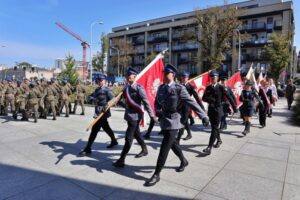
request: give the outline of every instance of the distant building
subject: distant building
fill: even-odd
[[[146,57],[153,52],[158,53],[167,48],[169,49],[167,61],[176,66],[181,71],[186,71],[195,75],[207,70],[202,67],[206,64],[202,61],[195,61],[195,57],[198,57],[199,45],[193,41],[185,41],[183,37],[186,32],[192,31],[201,36],[201,29],[195,26],[195,11],[185,13],[144,21],[112,28],[112,33],[108,34],[110,48],[119,40],[125,40],[131,42],[135,48],[131,55],[131,62],[129,65],[138,69],[143,69],[146,65]],[[274,0],[250,0],[230,5],[242,11],[238,17],[242,24],[239,30],[241,34],[247,33],[250,35],[250,39],[241,40],[241,67],[248,68],[253,62],[253,66],[257,67],[264,71],[270,67],[268,61],[264,60],[262,56],[265,50],[265,46],[272,42],[271,37],[272,33],[282,33],[286,34],[294,32],[294,14],[292,1]],[[232,45],[233,47],[231,51],[224,54],[224,65],[227,65],[230,71],[234,72],[238,70],[238,38],[233,38]],[[117,74],[117,65],[115,61],[117,56],[117,50],[110,49],[108,57],[108,73]],[[293,74],[295,68],[293,58],[290,59],[289,74]],[[293,47],[293,37],[290,48],[292,55]],[[206,12],[206,8],[199,12]]]
[[[8,68],[1,70],[0,71],[0,80],[5,80],[3,79],[9,78],[15,80],[23,80],[23,78],[27,78],[29,79],[35,77],[40,78],[44,78],[49,79],[53,77],[53,71],[50,70],[45,68],[36,67],[23,69],[22,67],[17,67],[19,68]]]

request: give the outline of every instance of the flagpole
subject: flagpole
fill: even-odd
[[[114,98],[109,102],[104,112],[101,112],[100,115],[89,124],[86,130],[87,131],[88,131],[99,121],[106,111],[112,107],[114,105],[115,105],[121,96],[123,92],[123,88],[120,93]],[[146,66],[136,77],[135,82],[143,75],[153,66],[155,62],[164,57],[164,55],[168,49],[168,48],[166,49],[157,55],[155,59]]]

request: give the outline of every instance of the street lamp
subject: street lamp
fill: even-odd
[[[238,70],[240,70],[241,66],[241,40],[240,33],[239,29],[236,29],[236,30],[238,34],[238,40],[239,42],[238,43],[239,49],[238,52],[239,50],[238,55]]]
[[[90,67],[91,65],[90,70],[90,74],[91,84],[93,84],[93,73],[92,58],[92,48],[93,42],[92,44],[93,35],[92,37],[93,26],[97,24],[103,24],[103,22],[99,21],[95,21],[91,23],[90,28]]]
[[[120,57],[120,50],[116,47],[109,47],[112,49],[116,50],[118,55],[117,65],[119,66],[117,68],[118,72],[118,78],[120,74],[119,73]]]

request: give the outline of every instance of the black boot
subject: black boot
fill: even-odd
[[[86,147],[86,148],[79,153],[80,156],[87,156],[91,154],[92,153],[91,149]]]
[[[145,182],[144,186],[148,187],[153,186],[160,181],[160,177],[159,174],[154,174],[150,179]]]
[[[184,129],[180,129],[177,136],[176,141],[177,139],[178,144],[180,144],[180,141],[182,136],[184,132]]]
[[[112,140],[110,144],[110,145],[107,146],[107,148],[112,148],[117,145],[118,145],[118,143],[116,139],[114,140]]]
[[[212,154],[211,153],[211,151],[212,147],[208,146],[207,148],[203,150],[204,153],[208,155]]]
[[[182,160],[180,165],[176,170],[176,172],[183,172],[186,166],[188,166],[189,163],[188,162],[185,158],[183,161]]]
[[[193,117],[191,117],[190,120],[190,126],[193,126],[195,122]]]
[[[148,155],[148,151],[146,146],[143,146],[142,149],[142,151],[134,157],[136,158],[140,158],[144,156],[147,156]]]
[[[249,122],[248,121],[247,128],[247,134],[251,133],[250,132],[251,123]]]
[[[217,140],[217,142],[214,146],[214,148],[219,148],[221,146],[222,142],[222,140]]]
[[[185,140],[190,140],[192,137],[191,133],[187,133],[189,134],[184,138],[182,139]]]
[[[248,132],[247,130],[248,126],[248,122],[245,122],[245,128],[243,132],[242,133],[245,137]]]
[[[117,167],[118,168],[123,168],[125,165],[124,159],[119,158],[121,159],[117,160],[114,164],[113,162],[113,166]]]
[[[150,132],[147,132],[143,137],[146,139],[150,139]]]

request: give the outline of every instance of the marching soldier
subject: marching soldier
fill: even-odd
[[[45,84],[45,79],[43,78],[39,79],[41,80],[36,81],[36,85],[35,87],[39,92],[41,95],[38,99],[38,108],[39,106],[38,110],[40,114],[39,118],[40,116],[40,118],[44,118],[44,112],[45,114],[44,110],[45,106],[44,105],[44,89],[46,82]]]
[[[53,114],[53,120],[56,120],[56,113],[55,104],[57,93],[56,89],[54,89],[52,85],[52,81],[48,79],[46,88],[44,89],[45,103],[45,107],[44,118],[46,119],[49,112],[50,107]]]
[[[190,127],[190,125],[188,121],[190,114],[191,116],[191,111],[189,106],[187,104],[183,104],[182,107],[182,114],[181,112],[182,122],[185,128],[180,129],[178,135],[177,139],[179,144],[181,138],[183,134],[185,129],[186,129],[187,133],[187,136],[182,140],[188,140],[192,138]],[[188,84],[189,74],[185,72],[181,75],[180,83],[185,87],[191,97],[192,95],[196,101],[202,109],[203,111],[204,109],[204,107],[196,91],[195,90],[194,86],[189,83]]]
[[[227,118],[230,113],[231,115],[230,102],[226,96],[225,95],[222,99],[222,106],[224,115],[222,116],[220,124],[220,130],[225,130],[227,129],[227,125],[226,116]],[[223,85],[229,96],[231,98],[235,105],[237,104],[236,101],[236,99],[232,91],[232,88],[226,85],[227,79],[228,79],[227,75],[224,75],[220,77],[220,84]]]
[[[38,117],[39,99],[42,95],[39,90],[40,89],[36,88],[36,83],[32,82],[29,85],[28,98],[28,111],[26,112],[26,116],[25,116],[28,121],[28,117],[32,111],[34,114],[34,122],[37,123]]]
[[[6,80],[8,84],[4,90],[4,98],[5,96],[4,101],[4,114],[7,115],[8,115],[8,107],[10,104],[11,108],[11,112],[12,112],[14,117],[16,116],[15,101],[15,86],[13,85],[13,81],[10,79],[8,79]]]
[[[26,103],[26,98],[28,94],[29,86],[28,88],[29,83],[29,79],[25,78],[24,78],[22,83],[21,84],[17,82],[18,84],[18,86],[16,90],[16,96],[15,94],[16,102],[15,100],[16,106],[16,116],[15,114],[14,118],[17,119],[17,115],[18,111],[22,113],[22,121],[26,121],[29,119],[26,119],[26,107],[27,101]]]
[[[88,155],[92,153],[91,148],[95,140],[97,135],[101,128],[103,128],[103,129],[111,139],[111,143],[107,147],[107,148],[111,148],[118,144],[113,131],[110,126],[108,122],[108,119],[111,115],[110,110],[105,111],[107,107],[108,102],[113,99],[115,95],[114,94],[112,90],[108,87],[106,87],[106,76],[102,74],[100,74],[97,79],[97,82],[99,87],[92,93],[90,97],[95,103],[95,113],[94,118],[98,118],[97,117],[101,112],[105,112],[104,114],[96,123],[92,128],[91,133],[89,137],[88,142],[84,150],[79,153],[81,155]]]
[[[233,109],[234,113],[238,112],[237,111],[236,106],[232,99],[224,87],[218,83],[219,74],[215,71],[211,71],[210,74],[210,79],[211,85],[208,86],[205,91],[203,97],[203,101],[207,102],[209,104],[208,109],[208,114],[211,125],[211,134],[208,146],[207,148],[202,151],[208,155],[212,154],[211,153],[212,147],[219,148],[222,143],[222,141],[220,135],[220,130],[219,130],[221,118],[223,115],[222,100],[224,96],[228,99]],[[214,146],[215,140],[217,140],[217,142]]]
[[[178,70],[173,66],[169,64],[164,67],[164,84],[159,87],[155,101],[155,108],[157,116],[160,117],[160,126],[163,133],[163,140],[161,146],[160,151],[157,162],[155,171],[153,175],[150,179],[145,182],[144,186],[152,186],[160,181],[160,174],[165,164],[170,148],[178,156],[181,162],[180,166],[175,170],[178,172],[182,172],[188,164],[188,162],[184,156],[180,147],[176,139],[177,134],[179,129],[183,128],[182,120],[180,115],[181,109],[182,104],[188,104],[198,115],[202,119],[205,126],[207,126],[209,122],[206,114],[201,108],[191,97],[184,86],[180,84],[174,82],[175,75]]]
[[[76,96],[75,103],[74,107],[73,114],[76,114],[77,105],[79,104],[80,105],[82,110],[81,115],[85,115],[85,113],[84,100],[86,91],[84,86],[80,83],[80,80],[77,80],[76,89],[75,88],[76,92]]]
[[[143,121],[144,109],[140,106],[143,104],[151,119],[154,120],[154,114],[148,101],[146,95],[144,88],[139,84],[134,81],[138,72],[130,67],[127,71],[127,81],[128,85],[124,88],[122,97],[126,100],[126,105],[120,101],[118,102],[121,106],[125,107],[125,113],[124,118],[127,122],[128,126],[125,137],[125,144],[120,157],[113,165],[116,167],[125,167],[125,159],[132,145],[134,137],[138,142],[142,149],[142,151],[134,157],[139,158],[148,155],[148,151],[146,145],[143,140],[141,136],[140,129],[140,125]]]
[[[67,85],[68,81],[67,80],[63,80],[63,86],[61,86],[60,91],[61,92],[60,95],[60,107],[59,112],[61,113],[63,109],[63,107],[65,107],[66,113],[66,117],[69,117],[69,95],[73,94],[72,93],[69,86]]]
[[[5,86],[4,81],[1,81],[0,84],[0,115],[3,115],[4,113],[4,92]]]
[[[285,96],[287,100],[288,106],[288,110],[292,109],[291,108],[291,106],[294,100],[294,95],[296,91],[296,88],[291,79],[289,79],[288,82],[288,84],[286,88],[285,95]]]

